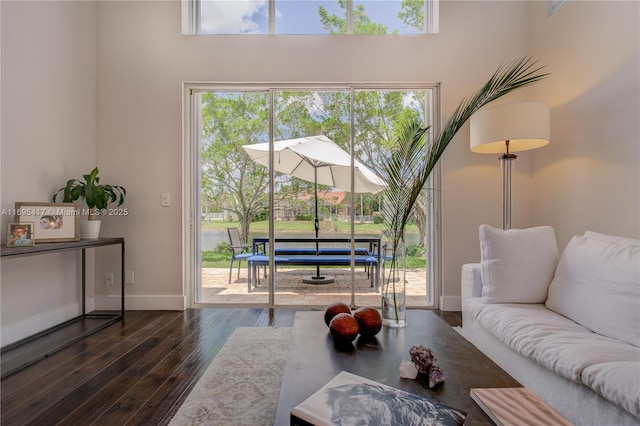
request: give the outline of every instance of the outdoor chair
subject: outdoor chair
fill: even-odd
[[[238,260],[238,279],[240,276],[241,260],[246,259],[254,255],[251,250],[252,244],[246,244],[241,242],[239,233],[238,228],[227,228],[228,233],[230,241],[232,251],[232,255],[231,259],[229,277],[229,283],[231,283],[231,279],[234,260]]]
[[[393,260],[393,250],[392,246],[386,243],[384,243],[381,248],[381,278],[383,281],[386,279],[385,270],[385,264]]]

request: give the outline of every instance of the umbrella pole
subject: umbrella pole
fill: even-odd
[[[315,229],[315,240],[316,256],[319,256],[319,230],[318,207],[318,195],[317,172],[317,167],[314,167],[314,187],[315,209],[314,225]],[[319,263],[316,267],[316,276],[306,276],[302,278],[303,283],[323,284],[327,284],[335,281],[335,278],[332,276],[320,276],[320,266]]]
[[[318,206],[318,196],[317,173],[317,167],[314,167],[314,189],[315,211],[315,216],[314,221],[315,233],[316,243],[315,241],[316,249],[316,256],[319,256],[319,243],[318,239],[319,235],[319,229]],[[316,264],[316,277],[320,278],[320,266]]]

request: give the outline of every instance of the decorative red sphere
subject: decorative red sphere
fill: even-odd
[[[352,315],[347,313],[338,313],[331,321],[329,325],[331,335],[335,342],[340,343],[349,343],[354,341],[358,335],[359,331],[358,323]]]
[[[362,336],[367,337],[375,336],[381,329],[382,325],[382,319],[380,314],[377,309],[367,306],[363,306],[356,310],[353,315],[359,326],[359,331]]]
[[[324,321],[328,327],[331,321],[337,314],[341,313],[345,313],[350,314],[351,312],[349,306],[344,303],[340,302],[335,303],[331,304],[326,308],[324,316]]]

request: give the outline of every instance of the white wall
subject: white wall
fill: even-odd
[[[1,209],[13,209],[15,201],[48,202],[54,191],[63,186],[67,179],[87,173],[96,163],[96,5],[90,2],[25,2],[1,1],[2,12],[1,89],[2,93],[1,166]],[[76,256],[72,253],[3,260],[1,274],[1,297],[2,345],[20,336],[23,330],[34,331],[50,326],[52,322],[78,314],[76,302]],[[13,221],[13,216],[2,215],[2,240],[6,239],[6,223]]]
[[[476,90],[500,64],[532,54],[553,73],[549,80],[498,102],[537,99],[552,104],[552,145],[519,155],[514,184],[514,228],[546,223],[553,224],[562,243],[586,228],[638,237],[638,95],[637,90],[638,36],[637,3],[569,2],[547,19],[545,2],[443,1],[439,35],[399,37],[317,36],[180,36],[180,5],[178,1],[74,2],[2,2],[2,208],[11,207],[15,200],[44,200],[70,176],[79,175],[98,163],[104,181],[127,187],[129,216],[106,218],[102,235],[123,235],[127,242],[127,269],[135,271],[136,284],[128,288],[127,308],[179,308],[182,303],[182,134],[181,85],[183,81],[434,81],[442,83],[442,115],[445,120],[464,96]],[[479,260],[477,226],[483,223],[501,226],[501,174],[496,157],[470,153],[466,126],[444,155],[442,191],[443,283],[446,304],[455,308],[459,294],[461,264]],[[17,321],[37,310],[30,298],[8,283],[20,272],[2,270],[3,323]],[[57,294],[60,287],[44,265],[39,271],[49,288],[36,288],[35,294]],[[616,150],[602,148],[603,135],[628,144],[616,144]],[[172,207],[160,207],[160,193],[172,193]],[[18,302],[17,310],[7,306],[5,292],[10,290]],[[20,159],[30,157],[29,178],[25,178]],[[97,277],[111,268],[100,261]],[[96,293],[107,296],[102,285],[96,286]]]
[[[158,296],[156,300],[172,301],[166,296],[182,294],[181,275],[181,83],[187,81],[441,81],[443,117],[447,118],[463,97],[478,89],[500,64],[529,54],[528,4],[518,2],[455,2],[441,4],[441,33],[437,35],[397,37],[319,36],[226,36],[204,37],[180,35],[179,2],[106,2],[98,4],[98,158],[110,174],[118,176],[129,191],[127,206],[131,213],[125,220],[112,221],[114,227],[123,231],[127,241],[127,269],[135,269],[136,284],[127,289],[133,300],[139,295]],[[443,222],[445,292],[459,296],[460,264],[478,259],[477,224],[488,221],[500,224],[500,208],[491,204],[469,202],[476,198],[480,188],[491,188],[488,198],[500,198],[499,166],[496,159],[469,153],[466,127],[444,157]],[[168,208],[159,207],[161,192],[171,192],[174,205]],[[524,156],[518,173],[527,173],[528,161]],[[523,191],[516,203],[528,203],[528,191]]]
[[[568,1],[547,19],[545,4],[535,2],[532,9],[534,54],[548,61],[553,77],[535,88],[535,95],[551,105],[551,145],[534,153],[534,164],[533,212],[535,223],[554,225],[560,249],[564,248],[572,236],[590,230],[636,238],[640,237],[640,4],[636,1],[578,2]]]

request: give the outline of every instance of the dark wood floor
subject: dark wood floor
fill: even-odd
[[[127,311],[125,319],[26,368],[1,380],[1,399],[0,424],[5,425],[159,425],[167,424],[204,371],[236,327],[292,326],[296,309],[277,309],[271,312],[267,309],[251,308],[209,308],[188,310],[183,312],[151,311]],[[461,324],[460,313],[436,312],[452,326]]]

